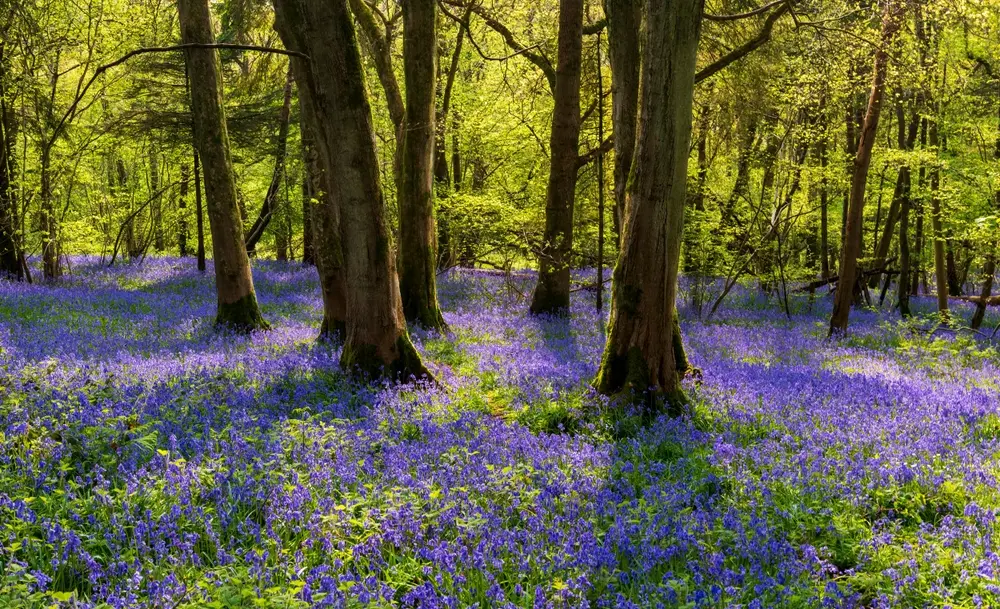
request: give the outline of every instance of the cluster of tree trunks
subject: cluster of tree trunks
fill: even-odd
[[[340,366],[374,375],[388,374],[419,377],[429,375],[409,339],[397,280],[391,235],[386,219],[386,203],[380,182],[370,108],[364,82],[364,71],[347,0],[275,0],[276,28],[286,48],[301,54],[293,59],[307,131],[311,131],[322,178],[312,186],[326,189],[333,208],[338,212],[339,238],[316,239],[318,269],[323,273],[329,268],[325,260],[342,260],[343,279],[337,287],[344,293],[344,340]],[[328,235],[333,220],[318,233]],[[320,254],[321,249],[335,250]]]

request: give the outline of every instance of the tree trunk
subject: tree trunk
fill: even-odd
[[[180,169],[180,183],[178,205],[178,242],[179,256],[184,257],[188,254],[187,247],[187,198],[189,193],[190,173],[189,167],[186,163],[182,163]]]
[[[849,208],[840,266],[840,280],[837,287],[830,329],[831,335],[838,331],[846,331],[857,277],[857,260],[862,248],[863,216],[866,183],[876,135],[884,90],[889,57],[887,47],[896,35],[900,25],[904,4],[898,0],[889,0],[883,10],[882,20],[881,45],[876,52],[873,69],[873,82],[857,151],[853,165]]]
[[[613,220],[616,234],[621,242],[622,225],[625,215],[626,189],[635,147],[639,92],[640,68],[640,31],[642,20],[642,3],[638,0],[605,0],[605,12],[607,16],[609,59],[613,78],[612,95],[612,118],[615,156],[614,183],[615,206]]]
[[[949,306],[948,301],[949,291],[945,249],[945,237],[943,233],[940,196],[939,191],[940,173],[936,163],[931,169],[929,178],[931,194],[931,223],[933,231],[934,241],[933,245],[937,299],[939,313],[945,320],[949,315]],[[929,121],[929,145],[936,150],[938,145],[938,134],[937,121],[933,119]]]
[[[333,190],[326,181],[329,174],[322,170],[315,138],[318,128],[309,98],[310,92],[300,85],[299,101],[302,129],[302,140],[304,167],[304,180],[308,181],[311,201],[309,205],[310,227],[312,234],[314,260],[319,276],[324,308],[324,315],[320,330],[320,340],[343,339],[346,335],[347,311],[344,257],[341,236],[340,209],[332,197]],[[299,61],[292,61],[300,83],[307,79],[306,68]]]
[[[434,166],[435,178],[438,185],[446,190],[450,185],[450,174],[447,155],[446,134],[447,120],[450,108],[454,84],[457,74],[463,46],[465,27],[460,23],[457,28],[456,40],[449,67],[445,79],[445,85],[442,97],[441,107],[436,117],[435,160]]]
[[[900,262],[900,272],[897,289],[898,304],[901,316],[905,318],[911,315],[909,304],[911,273],[911,263],[909,241],[909,220],[911,180],[909,166],[905,164],[900,171],[906,173],[901,195],[900,210],[899,240]]]
[[[267,228],[271,220],[278,210],[280,198],[280,191],[285,175],[288,135],[290,123],[290,113],[292,94],[292,85],[294,81],[291,67],[288,68],[282,106],[279,116],[279,128],[275,153],[275,162],[271,180],[259,214],[247,234],[246,243],[246,250],[249,255],[253,255],[257,244]]]
[[[315,264],[315,232],[313,228],[313,199],[315,195],[312,183],[318,180],[319,168],[313,141],[305,122],[305,111],[300,86],[299,97],[301,149],[302,159],[302,184],[303,250],[302,260],[304,264]]]
[[[873,261],[870,268],[883,268],[890,249],[896,223],[899,220],[903,199],[909,197],[910,170],[905,160],[899,168],[893,196],[880,239],[877,244]],[[897,118],[897,146],[902,151],[909,151],[913,148],[919,124],[919,115],[914,112],[908,125],[901,104],[897,104],[896,110]],[[870,279],[870,287],[874,288],[879,284],[880,275],[873,275]]]
[[[205,188],[212,241],[218,303],[216,322],[242,332],[267,327],[258,306],[244,240],[230,155],[228,136],[222,97],[222,84],[217,52],[213,49],[187,49],[186,56],[191,82],[191,101],[195,142],[199,157],[205,168]],[[214,42],[208,0],[178,0],[178,8],[182,42],[189,44],[209,44]]]
[[[17,201],[15,197],[13,180],[15,173],[15,165],[13,152],[16,139],[16,131],[13,118],[8,111],[6,93],[7,65],[4,53],[4,45],[0,42],[0,274],[21,281],[25,279],[22,257],[18,243],[17,228],[18,224]]]
[[[199,155],[195,150],[193,163],[194,171],[194,176],[196,207],[197,253],[196,251],[197,263],[197,269],[202,272],[206,272],[206,255],[204,233],[204,213],[202,197],[201,175]]]
[[[987,252],[983,270],[984,276],[980,300],[976,304],[976,309],[969,325],[974,329],[978,329],[981,325],[985,314],[986,304],[991,294],[996,268],[998,243],[995,241]],[[995,141],[993,157],[995,161],[1000,161],[1000,131]],[[994,210],[1000,210],[1000,187],[994,191]],[[998,107],[998,119],[1000,119],[1000,107]]]
[[[428,328],[446,329],[445,323],[438,304],[436,291],[437,237],[434,214],[434,175],[436,44],[436,0],[403,0],[403,50],[406,97],[405,129],[403,133],[400,189],[398,193],[400,246],[399,253],[399,285],[404,314],[407,320]]]
[[[323,181],[340,213],[340,232],[345,276],[346,334],[341,356],[341,367],[372,375],[424,376],[428,374],[408,337],[395,270],[390,232],[386,220],[386,205],[380,182],[370,107],[364,86],[364,70],[346,0],[275,0],[276,28],[286,48],[308,55],[310,60],[297,58],[301,99],[308,105],[321,169],[329,178]]]
[[[945,237],[946,255],[946,262],[947,278],[949,289],[949,294],[955,296],[963,296],[963,282],[959,276],[954,251],[954,242],[950,237]]]
[[[983,285],[979,300],[976,303],[976,308],[970,323],[970,327],[975,330],[980,327],[984,318],[987,304],[991,296],[992,288],[996,271],[996,252],[990,251],[987,256],[983,269]],[[998,192],[998,199],[1000,199],[1000,192]]]
[[[162,252],[165,248],[165,243],[162,220],[162,196],[158,193],[160,189],[160,172],[158,151],[151,145],[149,161],[150,181],[150,187],[152,198],[150,202],[150,219],[153,224],[154,248],[157,252]]]
[[[611,315],[608,340],[595,384],[599,392],[609,395],[633,391],[647,396],[650,389],[663,394],[672,405],[686,401],[679,382],[686,364],[675,348],[681,337],[675,314],[678,266],[682,238],[696,60],[703,2],[699,0],[678,0],[672,3],[647,3],[646,42],[642,65],[641,108],[634,165],[628,186],[622,248],[613,278]]]
[[[828,161],[828,146],[825,133],[820,143],[819,154],[822,177],[820,181],[820,240],[821,278],[826,279],[830,277],[831,273],[830,267],[829,250],[828,189],[828,179],[826,174],[826,170]]]
[[[573,237],[573,222],[579,148],[580,116],[580,88],[582,55],[583,0],[560,0],[558,46],[558,59],[550,140],[550,171],[546,195],[546,215],[545,229],[539,257],[539,273],[531,304],[531,312],[535,314],[564,313],[568,311],[570,298],[570,272]]]
[[[58,220],[54,206],[52,186],[51,163],[51,146],[45,145],[42,150],[40,161],[40,209],[42,236],[43,277],[47,280],[57,279],[61,274],[58,235]]]

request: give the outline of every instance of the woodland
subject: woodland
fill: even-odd
[[[0,0],[0,608],[780,608],[1000,608],[1000,292],[1000,2],[982,0]]]

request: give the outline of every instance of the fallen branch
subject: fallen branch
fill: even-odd
[[[830,284],[838,282],[840,278],[838,274],[824,279],[816,280],[792,291],[796,293],[814,292],[815,290]],[[858,280],[865,278],[882,274],[889,275],[898,275],[900,271],[888,270],[885,266],[880,268],[872,269],[864,271],[860,274]]]

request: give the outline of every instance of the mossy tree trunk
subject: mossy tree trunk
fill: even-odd
[[[648,3],[646,21],[646,47],[643,54],[641,99],[636,149],[628,189],[621,251],[614,275],[608,340],[595,384],[600,392],[609,395],[631,392],[647,396],[650,390],[664,395],[674,405],[685,400],[680,381],[687,363],[683,353],[675,310],[679,258],[682,238],[696,60],[703,0],[681,0],[671,3]]]
[[[550,134],[550,170],[546,195],[545,229],[539,257],[539,273],[531,304],[531,313],[564,313],[568,311],[570,300],[570,272],[573,237],[573,221],[579,150],[580,114],[580,86],[582,63],[583,0],[560,0],[558,46],[558,61],[556,73],[554,96],[555,103]]]
[[[346,334],[341,356],[341,367],[371,375],[424,376],[428,374],[409,338],[403,313],[389,228],[386,221],[386,205],[380,181],[370,106],[365,92],[364,71],[347,0],[274,0],[277,30],[287,48],[307,55],[310,60],[294,59],[301,64],[300,90],[313,118],[316,147],[322,171],[329,177],[322,184],[330,189],[331,200],[338,206],[345,281]]]
[[[246,331],[268,327],[261,315],[255,294],[249,260],[246,251],[230,155],[227,129],[223,105],[221,75],[217,52],[213,49],[188,49],[185,54],[191,83],[191,100],[195,145],[205,172],[205,192],[212,242],[218,302],[216,322],[239,331]],[[178,0],[182,43],[209,44],[214,42],[208,0]]]
[[[853,160],[848,210],[841,256],[839,277],[830,325],[830,334],[847,331],[850,309],[854,298],[858,272],[858,258],[862,249],[862,235],[864,227],[864,217],[865,191],[881,110],[889,59],[889,48],[901,25],[904,3],[899,0],[887,0],[883,9],[880,42],[881,46],[876,50],[873,68],[872,85],[856,155]]]
[[[434,214],[434,173],[436,74],[436,0],[404,0],[402,8],[403,20],[403,57],[406,92],[405,111],[405,129],[403,133],[400,190],[398,194],[399,212],[399,281],[405,319],[425,327],[442,329],[446,326],[438,304],[436,287],[437,237]]]

